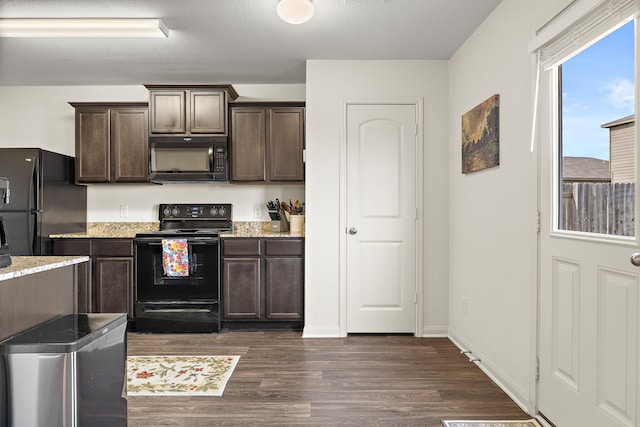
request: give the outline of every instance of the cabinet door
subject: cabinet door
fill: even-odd
[[[304,165],[303,161],[304,139],[304,108],[273,108],[269,110],[269,136],[268,140],[269,164],[268,168],[269,174],[268,178],[272,181],[304,181]]]
[[[185,102],[186,96],[186,92],[182,90],[169,90],[167,91],[150,91],[150,106],[149,115],[150,113],[149,128],[151,134],[187,134],[186,122],[186,106]]]
[[[91,261],[77,264],[77,312],[82,313],[88,313],[92,312],[91,277]],[[90,256],[91,252],[89,239],[52,239],[52,255],[61,256]]]
[[[222,286],[223,308],[223,319],[230,320],[245,319],[259,319],[261,315],[261,306],[260,285],[261,281],[260,268],[260,258],[223,258],[223,282]]]
[[[226,134],[226,121],[225,92],[221,91],[208,91],[190,90],[190,109],[189,130],[191,134]]]
[[[109,182],[110,178],[110,120],[109,108],[87,108],[85,109],[76,109],[75,131],[76,159],[76,182],[94,183],[101,182]]]
[[[265,257],[265,315],[266,319],[279,319],[298,320],[302,319],[303,303],[302,280],[303,263],[302,258],[291,258]]]
[[[94,296],[94,312],[105,313],[127,313],[129,318],[133,318],[133,257],[95,257],[93,261],[94,278],[93,282],[94,286],[93,292]]]
[[[112,109],[111,116],[111,169],[113,173],[113,182],[148,182],[148,166],[149,162],[148,147],[148,119],[147,108],[123,109]]]
[[[230,143],[231,149],[231,181],[265,181],[265,171],[266,121],[267,117],[265,108],[260,108],[243,107],[231,109],[231,139]]]

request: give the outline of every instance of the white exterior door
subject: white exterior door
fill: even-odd
[[[417,105],[389,104],[348,104],[346,112],[346,175],[347,179],[346,210],[346,300],[347,307],[346,324],[347,332],[379,333],[390,332],[416,332],[416,227],[417,205],[416,201],[417,141]]]
[[[554,131],[546,122],[540,138],[541,165],[540,192],[541,224],[540,239],[539,338],[539,411],[558,427],[588,427],[639,426],[638,411],[640,404],[638,389],[638,331],[638,290],[640,269],[630,264],[630,256],[639,250],[636,239],[554,230],[558,212],[555,200],[561,200],[558,191],[558,151],[552,142]],[[548,81],[541,87],[551,87]],[[547,105],[552,105],[551,100],[545,99]]]

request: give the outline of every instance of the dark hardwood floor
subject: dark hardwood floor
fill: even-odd
[[[300,332],[281,331],[277,332],[225,332],[218,334],[128,334],[128,355],[164,355],[179,354],[202,355],[241,355],[240,360],[221,397],[151,397],[131,396],[128,400],[128,427],[145,426],[410,426],[441,427],[440,419],[525,419],[530,418],[474,364],[468,361],[450,341],[444,338],[428,339],[405,336],[359,335],[333,339],[303,339]]]

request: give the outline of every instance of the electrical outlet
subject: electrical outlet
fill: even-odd
[[[129,209],[128,205],[121,205],[120,208],[120,217],[125,218],[129,217]]]
[[[262,217],[262,204],[255,204],[254,207],[254,218],[259,219],[263,218]]]
[[[467,302],[467,298],[468,297],[464,296],[462,298],[462,313],[465,314],[467,313],[468,304]]]

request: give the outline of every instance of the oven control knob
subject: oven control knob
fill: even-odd
[[[218,212],[217,208],[215,206],[211,208],[210,211],[211,216],[217,216]]]
[[[226,214],[226,209],[224,207],[220,207],[218,212],[220,216],[225,216]]]
[[[179,209],[177,207],[173,207],[173,210],[172,208],[171,212],[173,216],[177,216],[179,213]]]
[[[169,216],[171,212],[170,208],[169,207],[165,207],[163,211],[163,215],[165,216]]]

